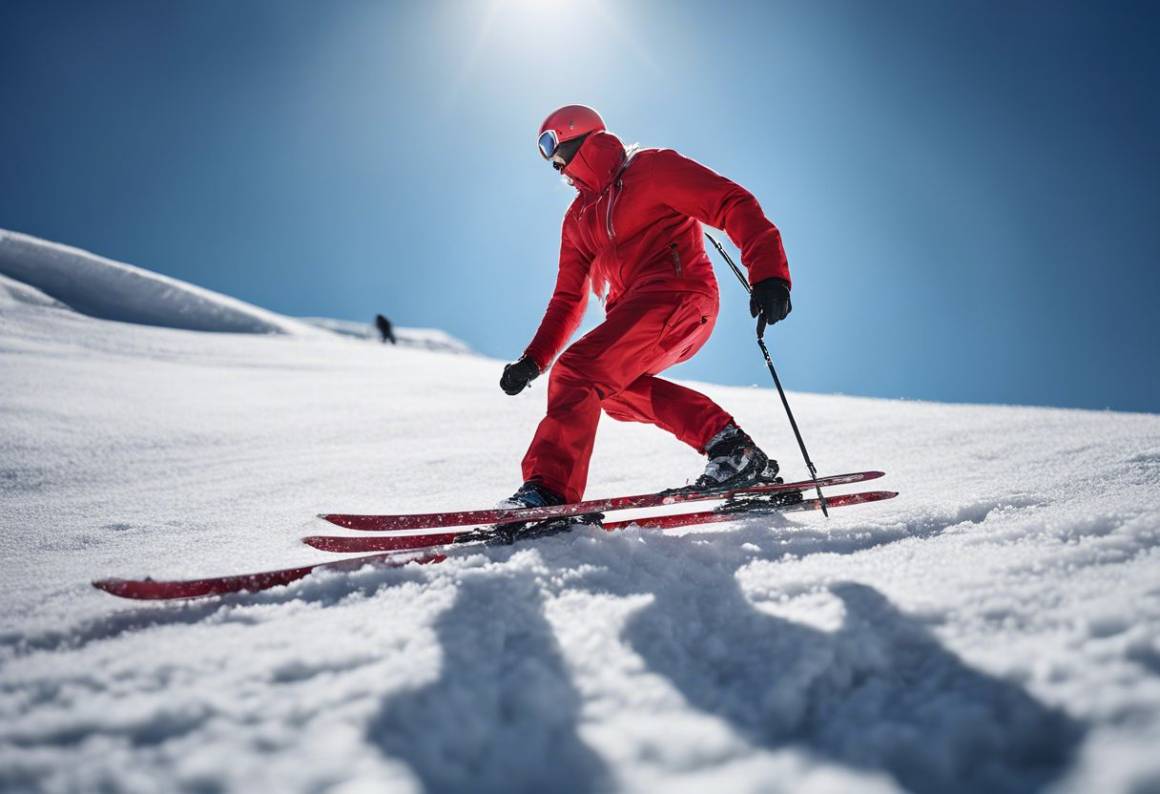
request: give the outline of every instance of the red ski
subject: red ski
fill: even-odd
[[[802,491],[814,488],[814,482],[810,480],[781,484],[764,484],[728,491],[705,492],[675,491],[617,497],[539,508],[495,509],[388,515],[322,514],[318,516],[343,528],[364,531],[412,530],[540,520],[626,509],[655,507],[673,504],[791,491]],[[882,477],[885,473],[878,471],[867,471],[818,478],[818,485],[825,487],[857,483]]]
[[[492,536],[486,528],[454,532],[431,533],[416,535],[358,536],[308,536],[303,538],[304,543],[318,549],[337,553],[418,551],[450,546],[487,542]],[[613,532],[633,525],[643,529],[667,529],[696,524],[712,523],[733,520],[746,515],[820,510],[820,500],[811,499],[788,505],[740,505],[734,511],[727,508],[710,511],[653,516],[621,521],[607,522],[602,525],[605,530]],[[839,507],[878,501],[894,497],[898,493],[887,491],[872,491],[859,493],[827,496],[827,507]]]
[[[401,567],[410,563],[425,564],[441,562],[446,555],[436,553],[402,558],[393,554],[387,553],[320,563],[301,567],[239,575],[187,580],[156,580],[148,578],[138,580],[114,578],[92,581],[94,587],[124,598],[144,600],[184,599],[244,592],[255,592],[289,584],[318,571],[329,570],[353,572],[366,566],[387,567]]]
[[[369,541],[430,539],[440,537],[452,539],[440,545],[414,549],[412,554],[401,554],[394,550],[293,568],[247,574],[189,580],[109,579],[93,581],[95,587],[123,598],[149,600],[183,599],[263,590],[289,584],[318,571],[355,571],[367,566],[395,568],[411,564],[435,564],[447,559],[446,549],[456,545],[454,538],[464,535],[474,535],[465,545],[484,545],[487,539],[474,532],[437,533],[409,538],[367,537],[353,539]],[[658,516],[604,524],[604,530],[613,531],[635,525],[647,529],[661,530],[699,524],[734,520],[748,515],[820,509],[820,502],[814,498],[800,503],[780,507],[764,505],[741,507],[736,512],[714,511]],[[896,496],[897,492],[874,491],[827,497],[828,507],[838,507],[883,500]]]

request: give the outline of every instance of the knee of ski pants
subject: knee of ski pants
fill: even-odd
[[[622,391],[643,374],[655,374],[695,354],[711,334],[717,313],[717,296],[683,292],[675,298],[645,295],[641,312],[647,313],[647,317],[631,314],[626,317],[623,313],[638,304],[625,304],[620,307],[621,315],[607,318],[605,324],[579,340],[561,354],[552,368],[549,379],[549,395],[575,389],[592,390],[601,401]]]
[[[579,351],[570,348],[561,355],[553,366],[549,378],[549,394],[565,391],[580,390],[593,392],[600,400],[624,387],[618,382],[615,363],[610,355],[592,358]]]
[[[613,419],[626,422],[637,421],[644,421],[645,413],[622,400],[611,397],[602,402],[602,409],[606,415]]]

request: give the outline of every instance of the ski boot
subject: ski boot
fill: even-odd
[[[497,525],[492,528],[491,543],[501,545],[512,544],[515,540],[550,535],[571,530],[575,526],[581,525],[598,524],[603,518],[603,514],[557,517],[536,521],[511,522]],[[510,497],[498,503],[497,507],[501,509],[514,509],[552,506],[564,504],[565,498],[546,488],[536,480],[526,482]]]
[[[694,491],[727,491],[764,483],[779,484],[784,480],[778,476],[779,468],[777,461],[767,456],[748,435],[734,424],[730,423],[710,440],[705,450],[709,461],[704,472],[688,489]],[[721,509],[729,511],[737,509],[748,509],[759,504],[782,506],[803,501],[802,493],[795,491],[786,491],[773,494],[731,498]]]
[[[554,506],[564,504],[564,497],[546,488],[536,480],[530,480],[522,485],[513,495],[501,501],[496,505],[497,509],[515,509]]]
[[[731,422],[706,444],[706,454],[709,460],[704,472],[691,486],[691,490],[709,492],[741,488],[760,483],[780,483],[778,463],[766,455],[747,434]]]

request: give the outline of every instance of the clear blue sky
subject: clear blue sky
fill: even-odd
[[[59,240],[176,276],[291,314],[368,319],[380,310],[402,325],[440,326],[497,358],[517,357],[535,329],[554,280],[560,218],[571,194],[535,152],[541,118],[560,103],[591,103],[626,141],[676,148],[749,187],[782,230],[795,279],[794,314],[769,337],[786,383],[795,389],[893,397],[1160,411],[1160,60],[1158,12],[1151,3],[909,2],[728,3],[499,0],[400,3],[302,0],[79,2],[0,0],[0,226]],[[679,376],[728,383],[767,383],[740,290],[722,268],[723,313],[713,340]]]

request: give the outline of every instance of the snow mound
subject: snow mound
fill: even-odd
[[[0,308],[10,309],[19,305],[48,308],[67,309],[66,305],[35,288],[16,280],[0,275]]]
[[[0,273],[26,285],[82,314],[97,318],[137,324],[200,331],[264,334],[295,334],[310,331],[306,325],[236,299],[134,266],[110,260],[85,251],[22,234],[0,230]],[[31,293],[8,286],[4,288],[9,299],[26,302]]]
[[[392,327],[398,345],[426,350],[462,354],[468,354],[473,352],[468,345],[440,329]],[[370,324],[330,318],[314,317],[298,318],[309,324],[345,336],[368,340],[380,341],[379,331]]]

